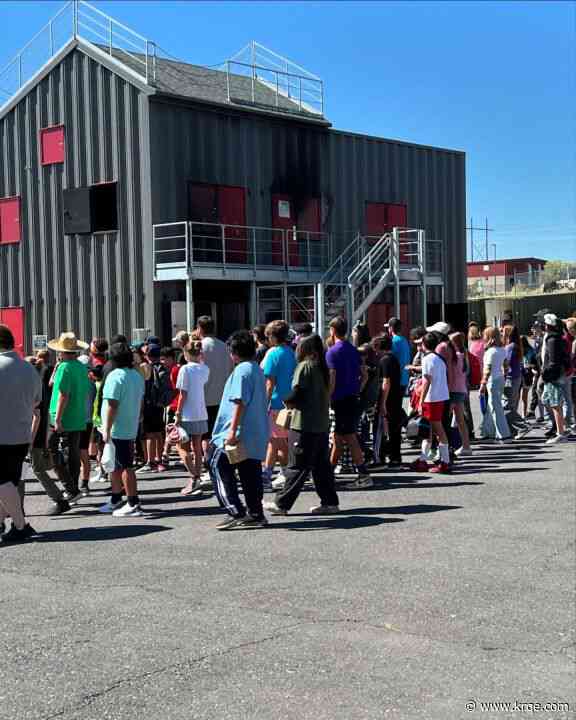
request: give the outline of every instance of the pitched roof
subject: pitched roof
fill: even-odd
[[[304,106],[300,107],[298,100],[289,98],[260,81],[252,82],[251,77],[168,59],[156,57],[155,79],[151,86],[159,93],[181,98],[188,98],[225,106],[233,105],[270,112],[286,114],[325,125],[329,125],[328,121],[317,113],[310,111]],[[133,70],[141,71],[134,53],[129,54],[117,48],[113,48],[112,56]],[[109,48],[99,47],[109,54]]]

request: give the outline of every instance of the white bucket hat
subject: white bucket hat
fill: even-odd
[[[440,321],[427,328],[427,332],[437,332],[445,335],[449,335],[451,329],[449,324],[442,321]]]

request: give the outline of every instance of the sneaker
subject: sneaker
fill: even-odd
[[[514,441],[515,440],[511,437],[506,437],[508,438],[503,438],[498,441],[499,444],[502,445],[512,444]]]
[[[355,471],[353,467],[341,465],[337,465],[334,470],[335,475],[354,475]]]
[[[353,490],[360,489],[366,489],[370,488],[374,486],[374,481],[370,475],[358,475],[355,481],[345,486],[345,489]]]
[[[458,457],[469,457],[474,455],[473,450],[469,448],[467,449],[463,447],[460,447],[459,449],[455,451],[455,455]]]
[[[212,480],[209,472],[202,473],[198,487],[202,490],[213,490],[213,485]]]
[[[417,459],[416,461],[412,462],[409,466],[410,469],[417,472],[428,472],[429,468],[428,464],[425,460],[421,459]]]
[[[20,542],[24,542],[36,536],[37,534],[35,530],[28,523],[21,529],[17,529],[13,524],[10,530],[1,536],[2,544],[15,544]]]
[[[151,463],[147,463],[144,465],[136,470],[136,475],[141,474],[152,473],[156,471],[156,467],[155,466],[150,464]]]
[[[228,530],[233,528],[242,518],[238,518],[227,516],[226,518],[216,525],[216,529],[220,531]]]
[[[90,493],[88,480],[86,481],[81,484],[80,491],[80,493],[82,497],[88,497]]]
[[[115,517],[140,517],[144,514],[139,504],[131,506],[127,501],[123,506],[113,511],[112,514]]]
[[[90,478],[90,481],[96,483],[108,483],[108,475],[104,472],[102,468],[98,467],[93,477]]]
[[[48,516],[57,516],[69,511],[71,507],[68,501],[63,499],[54,504],[46,514]]]
[[[285,516],[289,512],[281,508],[275,502],[271,501],[272,502],[264,502],[262,507],[272,515]]]
[[[513,439],[518,440],[519,440],[523,438],[532,430],[532,426],[527,426],[529,427],[524,427],[517,432],[515,438]]]
[[[99,513],[110,514],[122,507],[125,501],[121,500],[114,504],[111,500],[99,507]]]
[[[558,434],[548,439],[545,444],[548,445],[552,445],[569,441],[569,436],[565,433],[563,434]]]
[[[244,529],[259,528],[268,526],[268,521],[264,516],[260,517],[254,517],[248,514],[244,517],[237,520],[232,529]]]
[[[330,515],[339,513],[339,506],[328,505],[324,506],[323,504],[318,506],[314,506],[310,508],[310,513],[316,515]]]
[[[441,462],[436,465],[435,465],[428,471],[431,473],[437,474],[438,473],[447,474],[451,473],[451,469],[449,465]]]
[[[273,481],[272,479],[271,485],[274,490],[281,490],[285,487],[286,479],[283,473],[280,473]]]
[[[63,499],[67,501],[69,505],[73,505],[77,504],[79,500],[83,497],[82,493],[79,491],[73,494],[65,491],[63,494]]]
[[[164,455],[163,455],[161,460],[161,464],[167,469],[170,465],[170,460],[168,456]]]
[[[553,438],[555,435],[556,437],[556,429],[554,428],[550,428],[544,433],[544,437],[547,438]]]
[[[156,468],[156,472],[159,473],[163,473],[167,472],[168,469],[169,468],[162,463],[159,463]]]
[[[201,495],[203,491],[202,491],[197,480],[191,480],[179,493],[183,496],[197,496]]]

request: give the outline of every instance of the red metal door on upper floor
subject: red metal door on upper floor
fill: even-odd
[[[226,247],[226,262],[244,264],[250,261],[248,254],[248,240],[246,232],[246,216],[245,191],[244,187],[226,186],[218,186],[217,191],[219,222],[228,226],[239,226],[237,227],[225,227]]]
[[[377,242],[376,237],[380,237],[387,232],[391,232],[394,227],[407,227],[407,208],[406,204],[390,203],[367,202],[365,209],[365,231],[368,236],[376,236],[371,241],[371,243]],[[405,245],[400,245],[400,262],[404,263],[408,261],[409,255]]]
[[[11,307],[7,308],[0,308],[0,324],[6,325],[11,331],[15,340],[15,350],[21,355],[23,355],[24,349],[24,309],[21,307]]]
[[[291,196],[286,194],[272,194],[272,227],[283,230],[288,239],[289,265],[298,265],[298,251],[297,242],[294,242],[291,231],[296,224],[296,215],[293,201]],[[283,265],[285,260],[283,250],[282,233],[274,233],[272,240],[272,264],[277,265]]]

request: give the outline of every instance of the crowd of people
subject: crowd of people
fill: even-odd
[[[14,339],[8,327],[0,325],[0,390],[5,409],[0,420],[0,530],[3,544],[22,542],[38,536],[26,519],[23,465],[26,460],[51,502],[50,515],[67,513],[96,487],[109,486],[109,498],[98,510],[119,519],[144,515],[138,492],[138,480],[164,474],[173,467],[180,467],[187,477],[180,494],[194,499],[213,492],[225,514],[217,529],[226,530],[266,526],[266,515],[287,515],[310,477],[319,498],[312,514],[332,514],[340,512],[336,476],[351,475],[338,489],[359,490],[374,486],[373,474],[384,469],[449,474],[457,461],[479,452],[486,443],[511,443],[526,436],[538,423],[546,423],[546,443],[564,443],[575,429],[574,405],[576,393],[576,317],[562,320],[546,309],[538,313],[529,336],[521,335],[511,316],[504,316],[499,327],[469,324],[467,336],[444,322],[412,329],[406,338],[400,318],[391,318],[375,338],[364,324],[350,329],[344,317],[331,320],[327,339],[322,339],[307,322],[293,329],[283,319],[234,333],[225,344],[216,337],[213,319],[201,316],[193,333],[180,332],[169,347],[162,347],[158,337],[149,336],[144,343],[131,345],[125,337],[95,338],[88,344],[66,331],[36,355],[22,359],[14,348]],[[470,404],[470,391],[479,391],[482,420],[476,428]],[[417,459],[406,465],[401,454],[408,445],[419,450]]]

